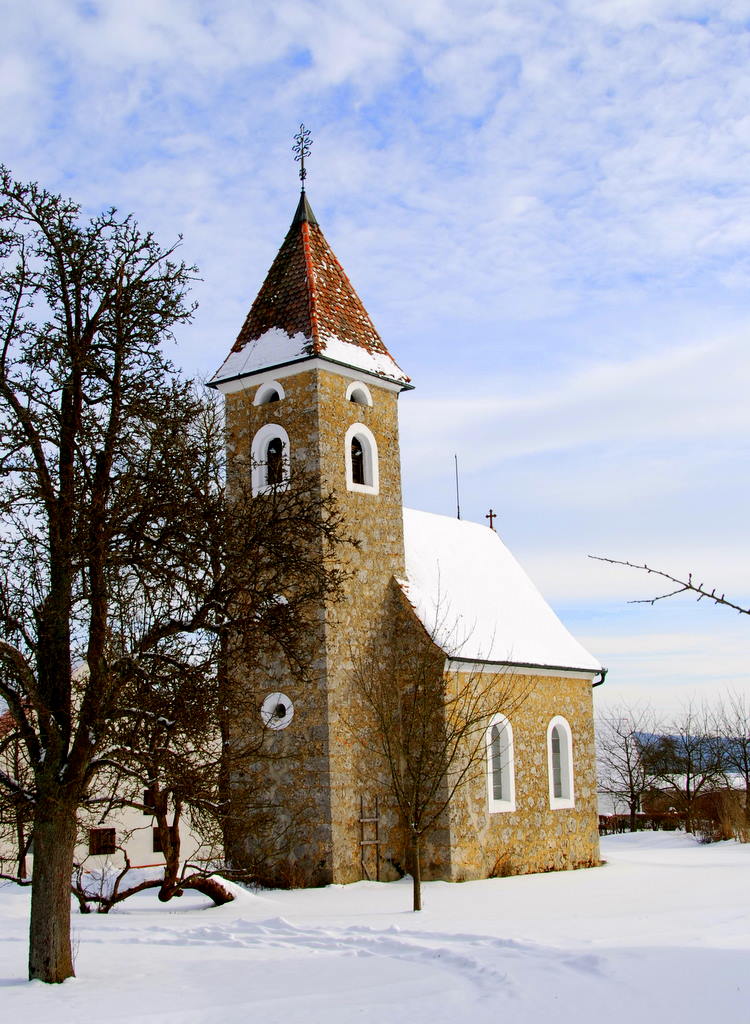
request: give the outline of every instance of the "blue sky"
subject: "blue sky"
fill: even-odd
[[[227,0],[0,1],[0,155],[17,176],[72,195],[92,212],[113,203],[168,240],[182,232],[184,257],[201,267],[196,321],[179,336],[174,359],[190,373],[209,375],[225,356],[291,220],[298,186],[290,139],[302,119],[314,131],[308,191],[320,223],[393,354],[417,385],[400,403],[405,500],[415,508],[453,512],[453,453],[460,455],[463,515],[481,521],[490,506],[500,511],[500,533],[565,620],[611,671],[602,703],[649,698],[666,708],[728,686],[747,691],[749,619],[683,600],[651,608],[626,602],[656,592],[640,575],[587,560],[589,552],[650,562],[678,573],[691,571],[750,604],[748,505],[750,206],[750,10],[747,4],[622,0],[496,2],[297,0],[249,3]]]

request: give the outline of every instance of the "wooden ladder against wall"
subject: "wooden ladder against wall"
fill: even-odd
[[[379,825],[380,819],[378,797],[375,797],[375,807],[374,816],[366,816],[364,795],[360,794],[360,815],[359,819],[360,827],[360,862],[363,880],[372,880],[366,864],[366,854],[369,847],[374,848],[375,858],[375,880],[380,881],[380,842]]]

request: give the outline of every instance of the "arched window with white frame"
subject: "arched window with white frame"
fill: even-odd
[[[348,490],[362,493],[379,494],[379,473],[377,443],[371,431],[364,424],[356,423],[350,426],[345,436],[344,448],[346,484]]]
[[[256,434],[251,445],[251,479],[253,496],[274,487],[285,486],[289,480],[290,466],[290,453],[289,438],[284,428],[277,424],[265,424]]]
[[[253,406],[261,406],[280,401],[285,398],[285,392],[281,384],[277,381],[273,381],[260,385],[257,390],[253,402]]]
[[[550,807],[553,809],[574,808],[574,791],[572,735],[569,723],[561,716],[554,716],[548,725],[547,736],[548,767]]]
[[[492,719],[486,733],[488,803],[489,813],[515,811],[515,780],[513,730],[509,721],[503,714],[496,714]]]
[[[367,385],[359,381],[353,381],[348,386],[346,392],[346,399],[355,404],[367,407],[373,407],[373,402],[371,393]]]

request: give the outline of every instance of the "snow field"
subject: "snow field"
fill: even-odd
[[[25,981],[28,891],[7,885],[0,890],[0,1020],[63,1024],[94,1019],[172,1024],[304,1024],[490,1022],[584,1024],[678,1021],[682,1024],[724,1018],[741,1024],[750,1018],[750,848],[731,843],[703,846],[682,834],[644,833],[602,839],[603,868],[457,884],[426,883],[424,912],[410,913],[410,881],[390,884],[367,883],[287,892],[239,892],[235,903],[214,909],[193,893],[162,907],[152,893],[143,893],[107,916],[73,916],[79,977],[54,988]]]

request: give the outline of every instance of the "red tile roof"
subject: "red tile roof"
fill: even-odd
[[[366,310],[325,238],[303,191],[290,228],[243,325],[231,352],[240,352],[247,343],[259,338],[272,328],[281,328],[291,337],[300,333],[309,341],[310,356],[324,353],[327,339],[332,337],[360,347],[372,354],[390,356]]]

